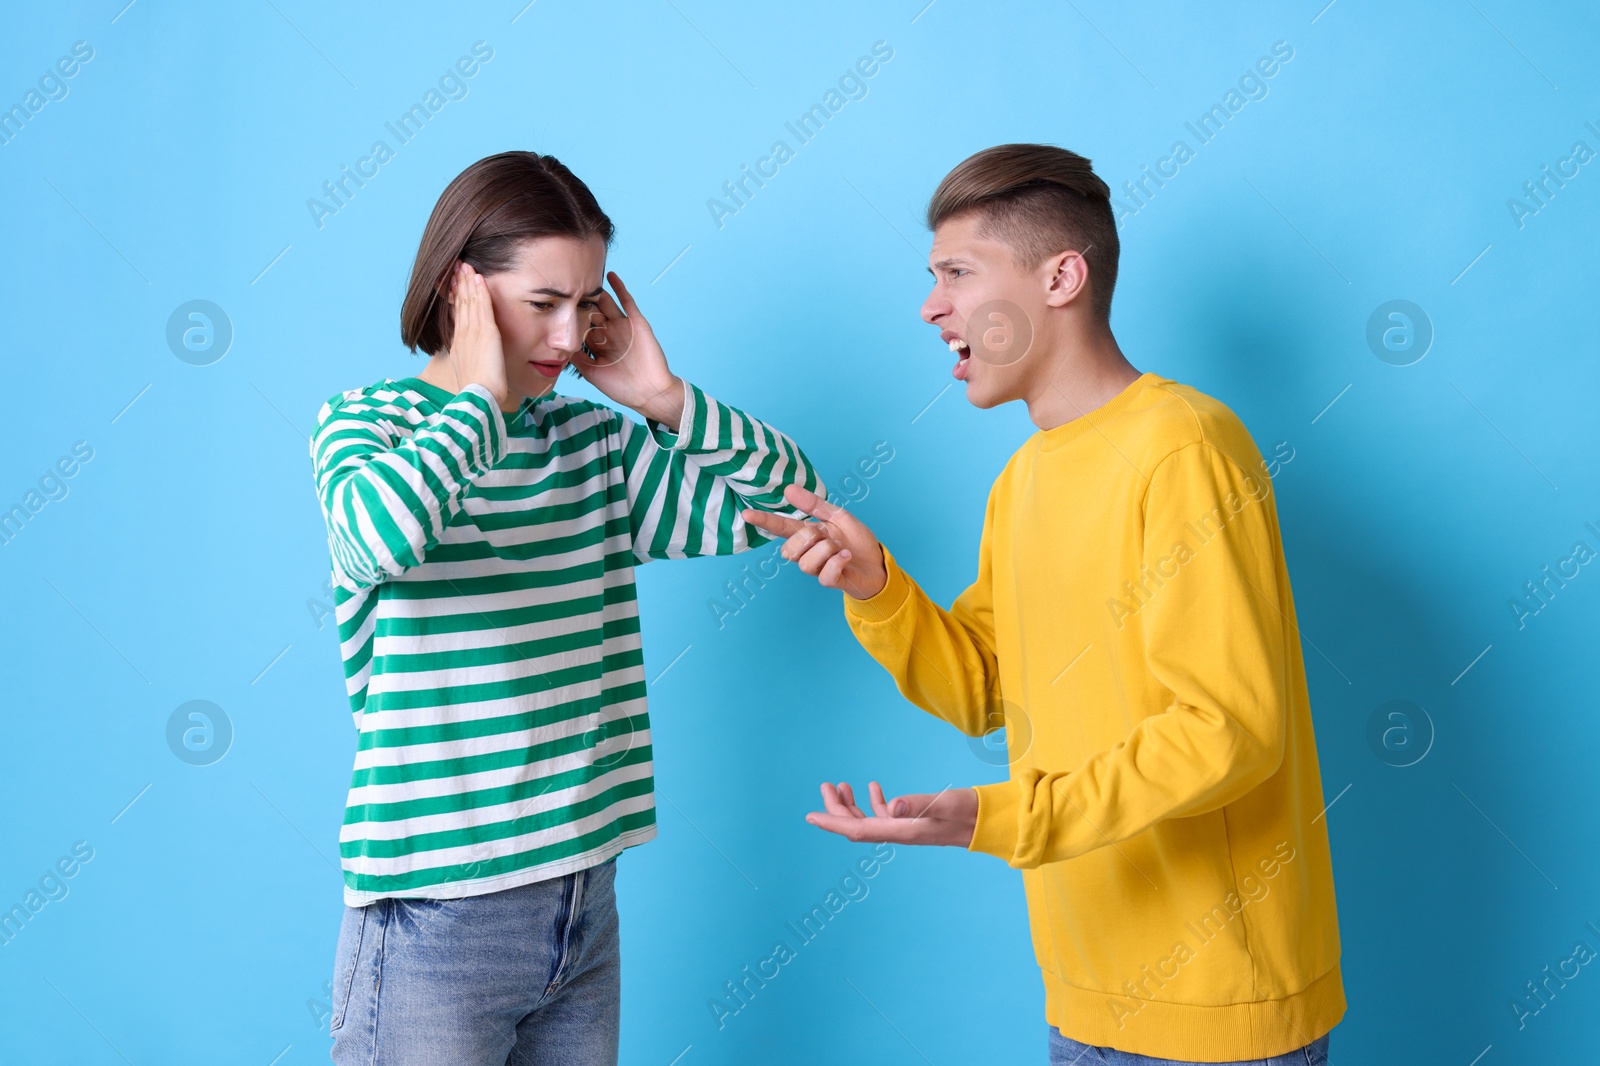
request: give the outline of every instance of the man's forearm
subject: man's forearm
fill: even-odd
[[[964,620],[977,596],[969,589],[950,612],[935,605],[884,548],[887,581],[877,595],[865,599],[845,598],[845,617],[859,643],[892,675],[900,692],[913,703],[971,736],[980,736],[1005,724],[999,696],[998,667],[992,648]]]

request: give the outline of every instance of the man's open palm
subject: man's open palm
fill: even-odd
[[[936,794],[912,794],[886,801],[878,781],[869,782],[869,797],[874,816],[868,817],[856,804],[851,786],[847,783],[822,783],[821,789],[825,812],[811,812],[806,817],[807,822],[855,841],[969,847],[975,829],[978,805],[977,793],[972,788],[948,788]]]
[[[881,591],[888,578],[878,540],[869,528],[844,509],[797,485],[789,484],[784,493],[787,503],[817,520],[809,522],[750,508],[743,511],[745,521],[775,536],[786,538],[781,551],[784,558],[798,562],[802,572],[816,577],[824,587],[843,590],[855,599],[867,599]]]

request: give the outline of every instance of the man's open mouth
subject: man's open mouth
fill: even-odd
[[[950,351],[957,354],[958,358],[956,363],[952,370],[953,376],[958,380],[966,380],[971,352],[969,347],[958,336],[948,341]]]

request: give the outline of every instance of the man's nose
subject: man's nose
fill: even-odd
[[[945,299],[935,289],[925,301],[921,309],[921,319],[931,324],[935,324],[939,318],[949,315],[953,311],[949,301]]]

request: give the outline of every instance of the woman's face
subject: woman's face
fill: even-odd
[[[517,263],[509,270],[485,277],[502,343],[508,387],[516,397],[537,397],[549,392],[570,361],[580,355],[591,311],[597,310],[605,269],[606,245],[598,235],[582,240],[569,237],[539,238],[522,243]]]

